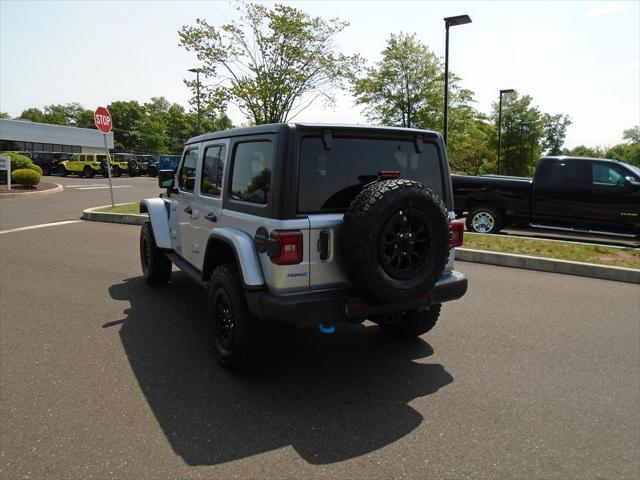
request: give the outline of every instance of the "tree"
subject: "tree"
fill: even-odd
[[[44,113],[40,109],[36,108],[28,108],[21,113],[19,120],[24,120],[41,123],[46,123],[46,118]]]
[[[380,124],[407,127],[412,127],[419,123],[423,125],[434,124],[442,108],[443,94],[443,79],[441,63],[433,53],[416,39],[415,34],[409,36],[405,32],[398,35],[391,35],[382,54],[382,60],[374,67],[366,69],[363,77],[354,79],[353,92],[356,98],[356,104],[364,105],[367,118]]]
[[[111,103],[107,107],[112,117],[114,136],[114,149],[117,151],[139,151],[138,145],[140,136],[138,129],[145,115],[145,111],[141,105],[136,101],[116,101]]]
[[[571,149],[564,149],[562,153],[569,156],[587,157],[598,158],[605,158],[606,152],[604,148],[598,147],[588,147],[583,145],[579,145]]]
[[[249,3],[238,6],[241,17],[240,21],[217,27],[197,18],[195,26],[183,26],[179,33],[180,43],[186,50],[195,52],[201,63],[204,77],[212,80],[211,91],[222,107],[227,100],[233,103],[255,124],[288,121],[321,97],[330,102],[334,100],[332,89],[343,85],[360,62],[359,55],[347,56],[333,51],[332,41],[348,24],[335,19],[327,21],[319,17],[312,17],[300,10],[283,4],[277,4],[271,9],[263,5]]]
[[[540,158],[540,143],[543,133],[543,116],[537,107],[532,105],[533,101],[532,97],[528,95],[521,96],[517,92],[503,97],[502,110],[502,125],[501,158],[500,172],[508,175],[527,176],[533,168],[533,164]],[[498,127],[499,106],[497,101],[493,105],[492,119],[496,127],[496,132]],[[495,142],[497,151],[497,135]]]
[[[623,138],[629,142],[633,144],[639,144],[640,142],[640,126],[634,126],[634,127],[623,131]]]
[[[11,118],[8,113],[4,112],[0,112],[0,119],[9,119]]]
[[[568,115],[559,114],[555,115],[545,114],[542,117],[542,130],[543,134],[541,146],[546,155],[557,155],[561,154],[563,145],[566,137],[566,129],[572,123]]]

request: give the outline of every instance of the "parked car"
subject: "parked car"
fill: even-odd
[[[106,154],[80,153],[75,153],[68,159],[59,161],[57,165],[57,171],[60,176],[66,176],[70,174],[76,174],[82,177],[92,178],[96,174],[102,173],[102,165],[103,161],[106,162]]]
[[[154,157],[153,155],[141,154],[137,154],[136,157],[138,162],[139,170],[139,174],[142,175],[147,175],[148,171],[149,163],[153,161]]]
[[[140,211],[148,212],[151,220],[142,226],[140,240],[141,265],[146,283],[162,286],[170,280],[173,262],[208,291],[208,306],[215,353],[223,366],[230,369],[246,367],[261,341],[258,333],[266,324],[282,322],[297,326],[314,326],[331,333],[335,322],[361,323],[367,318],[379,324],[386,333],[403,338],[414,338],[434,328],[443,303],[461,298],[467,290],[467,279],[454,269],[452,248],[462,244],[463,222],[450,220],[453,216],[453,200],[445,146],[440,135],[429,131],[378,127],[287,124],[272,124],[213,133],[188,140],[176,175],[171,169],[159,171],[159,185],[168,191],[162,198],[143,199]]]
[[[175,171],[180,160],[180,155],[155,155],[154,160],[149,162],[147,172],[148,176],[156,177],[160,170],[173,170]]]
[[[495,176],[452,176],[455,210],[457,217],[466,216],[467,230],[478,233],[495,233],[508,226],[521,226],[635,236],[640,235],[640,170],[636,167],[619,161],[604,159],[558,156],[553,156],[540,159],[533,178],[526,178]]]
[[[73,154],[66,152],[49,152],[35,151],[31,153],[30,151],[33,162],[43,170],[43,175],[50,175],[58,171],[58,165],[60,161],[71,159]]]
[[[141,175],[143,172],[142,168],[138,160],[137,155],[130,153],[111,153],[112,165],[112,173],[117,167],[119,175],[114,174],[114,176],[119,176],[124,173],[132,177]]]

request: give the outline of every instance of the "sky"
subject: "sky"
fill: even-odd
[[[468,13],[473,23],[450,29],[450,69],[462,78],[462,86],[475,92],[476,108],[488,114],[501,89],[512,88],[531,97],[542,112],[569,114],[573,123],[568,129],[565,146],[608,146],[622,142],[622,131],[640,123],[640,1],[601,2],[559,1],[442,2],[430,1],[344,1],[297,1],[285,2],[316,16],[346,20],[351,25],[336,38],[335,47],[345,53],[360,53],[371,65],[378,60],[390,33],[412,32],[438,56],[444,57],[444,17]],[[191,76],[188,69],[199,65],[194,55],[178,45],[177,31],[184,25],[194,24],[197,17],[219,26],[237,17],[233,5],[227,1],[30,1],[0,0],[0,110],[16,118],[25,108],[77,101],[90,110],[117,100],[136,100],[142,103],[157,95],[186,106],[190,95],[182,80]],[[319,102],[303,112],[295,120],[348,123],[368,123],[348,93],[342,93],[332,109]],[[246,121],[238,111],[229,110],[235,124]]]

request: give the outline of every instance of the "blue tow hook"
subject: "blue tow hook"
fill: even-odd
[[[335,331],[335,325],[332,325],[326,326],[322,323],[318,325],[318,327],[319,331],[324,334],[333,334]]]

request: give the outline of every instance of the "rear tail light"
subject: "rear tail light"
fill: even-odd
[[[272,263],[279,265],[289,265],[302,263],[303,257],[303,235],[301,231],[280,231],[276,230],[271,232],[270,236],[272,240],[274,240],[279,248],[272,248],[269,254]]]
[[[389,179],[394,179],[399,178],[401,172],[397,171],[380,171],[378,175],[379,175],[380,179],[386,180]]]
[[[463,246],[464,226],[464,222],[461,220],[451,220],[451,229],[452,233],[451,240],[451,247],[454,248]]]

